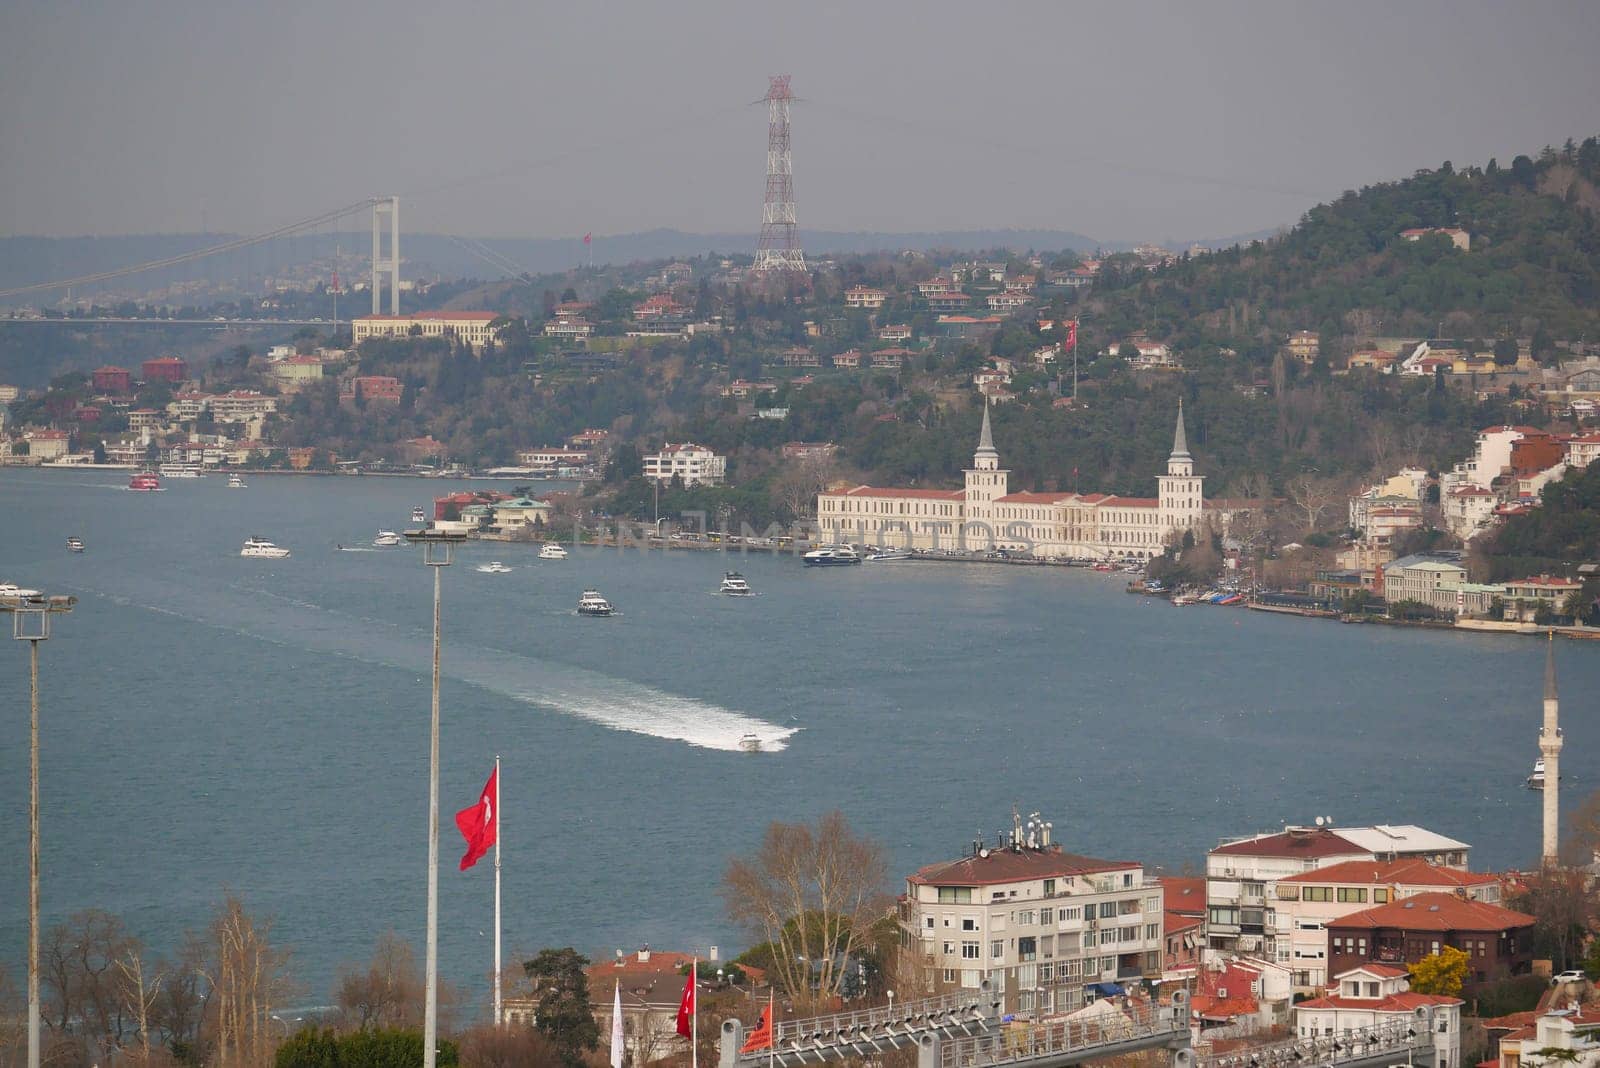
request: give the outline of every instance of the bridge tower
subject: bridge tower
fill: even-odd
[[[793,99],[789,74],[769,77],[769,91],[764,100],[769,106],[769,125],[766,187],[762,222],[754,264],[755,271],[806,271],[806,265],[798,237],[792,175],[790,128],[790,104]]]
[[[399,196],[374,198],[372,202],[372,242],[371,281],[372,315],[382,314],[382,281],[386,276],[390,297],[390,315],[399,315],[399,269],[400,261]],[[383,233],[385,220],[389,234],[387,253],[383,248]]]

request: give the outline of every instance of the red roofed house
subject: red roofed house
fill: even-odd
[[[1334,989],[1323,996],[1300,1002],[1294,1008],[1294,1028],[1301,1038],[1336,1036],[1389,1023],[1404,1023],[1415,1026],[1419,1009],[1424,1011],[1435,1049],[1435,1068],[1462,1068],[1460,1046],[1462,999],[1411,992],[1405,968],[1368,963],[1337,974]]]
[[[1200,1032],[1226,1026],[1233,1026],[1246,1032],[1286,1024],[1292,998],[1287,968],[1261,959],[1229,957],[1211,962],[1201,968],[1190,1008]]]
[[[909,877],[899,908],[901,943],[917,971],[917,990],[935,994],[975,990],[987,978],[1003,1002],[1002,1012],[1031,1016],[1072,1011],[1097,996],[1118,995],[1122,982],[1160,975],[1162,961],[1162,899],[1158,886],[1146,883],[1140,862],[1101,860],[1065,852],[1051,840],[1051,826],[1043,822],[1025,830],[1020,822],[998,842],[975,841],[966,856],[925,866]]]
[[[1532,959],[1531,930],[1536,918],[1493,904],[1462,898],[1448,892],[1429,892],[1414,895],[1339,918],[1328,924],[1329,970],[1334,974],[1372,962],[1399,964],[1416,961],[1448,945],[1466,952],[1470,958],[1469,985],[1530,972]]]
[[[1501,899],[1499,880],[1495,875],[1436,865],[1417,857],[1394,860],[1351,860],[1280,879],[1274,895],[1280,951],[1285,931],[1290,942],[1289,958],[1297,992],[1320,991],[1329,982],[1327,925],[1346,915],[1421,893],[1443,891],[1460,894],[1477,901],[1496,903]]]
[[[141,373],[145,381],[164,381],[175,384],[183,382],[187,377],[187,364],[183,359],[173,356],[163,356],[144,361],[141,365]]]
[[[1509,581],[1505,585],[1505,600],[1542,601],[1558,611],[1568,596],[1582,588],[1582,583],[1572,579],[1546,574]]]
[[[884,290],[860,285],[856,285],[847,290],[844,295],[846,305],[851,308],[862,309],[874,309],[881,308],[886,301],[887,295]]]
[[[132,373],[127,369],[114,366],[106,366],[95,369],[91,374],[92,387],[97,393],[124,394],[132,391]]]
[[[1579,1004],[1568,992],[1554,989],[1541,1000],[1541,1009],[1485,1021],[1485,1027],[1494,1038],[1495,1032],[1510,1031],[1500,1036],[1498,1045],[1499,1059],[1487,1063],[1502,1068],[1534,1068],[1539,1065],[1567,1063],[1567,1058],[1545,1052],[1553,1050],[1571,1051],[1577,1055],[1570,1062],[1571,1068],[1593,1068],[1600,1057],[1600,1006]]]

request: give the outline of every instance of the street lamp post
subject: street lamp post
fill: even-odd
[[[30,746],[29,847],[29,937],[27,967],[28,1016],[27,1020],[28,1068],[40,1068],[39,903],[40,842],[39,817],[39,643],[50,638],[51,615],[70,612],[77,598],[68,596],[48,596],[36,594],[0,601],[0,611],[12,612],[13,638],[30,643]]]
[[[424,1068],[435,1068],[437,1053],[437,976],[439,804],[441,619],[441,571],[452,562],[455,546],[465,540],[466,534],[426,529],[405,532],[407,540],[420,541],[424,544],[424,562],[433,572],[432,682],[431,693],[427,916],[425,978]]]

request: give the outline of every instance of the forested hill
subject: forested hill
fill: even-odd
[[[1600,324],[1600,139],[1591,138],[1502,166],[1496,161],[1457,169],[1448,162],[1400,181],[1369,186],[1312,209],[1283,237],[1177,262],[1154,273],[1113,271],[1102,279],[1096,294],[1111,330],[1139,329],[1184,343],[1273,337],[1301,328],[1322,334],[1325,355],[1379,336],[1490,338],[1512,336],[1597,337]],[[1400,236],[1405,229],[1455,226],[1470,233],[1470,250],[1455,249],[1447,236],[1434,234],[1412,242]]]

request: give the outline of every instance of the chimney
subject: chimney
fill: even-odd
[[[638,951],[637,958],[640,964],[649,962],[651,956],[651,952],[648,944],[644,944],[642,948]]]

